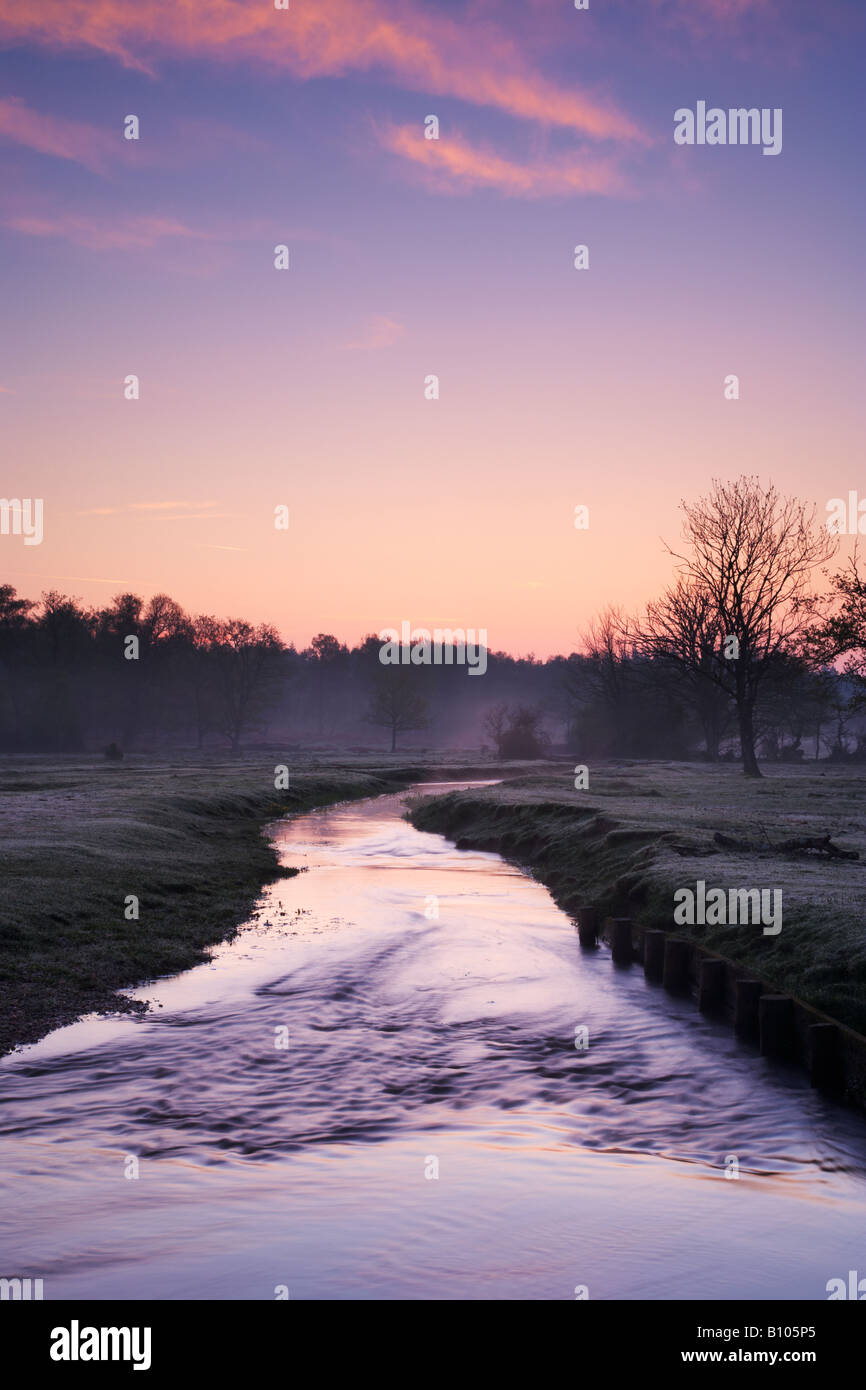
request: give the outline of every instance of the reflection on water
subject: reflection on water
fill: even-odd
[[[581,954],[573,928],[542,888],[492,854],[464,852],[403,822],[401,796],[318,811],[275,828],[283,859],[308,871],[267,889],[254,920],[206,966],[135,992],[155,1005],[145,1017],[85,1020],[0,1063],[0,1206],[4,1275],[43,1277],[50,1297],[269,1299],[284,1284],[293,1298],[573,1298],[576,1285],[588,1285],[590,1298],[826,1298],[826,1281],[863,1264],[866,1126],[812,1092],[799,1074],[768,1062],[682,1001],[646,984],[639,970],[615,971],[606,952]],[[739,1159],[739,1180],[723,1176],[729,1154]],[[578,1027],[589,1029],[588,1052],[573,1046]]]

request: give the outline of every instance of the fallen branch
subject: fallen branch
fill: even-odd
[[[714,833],[714,841],[722,847],[755,853],[763,852],[768,847],[773,853],[796,854],[817,854],[827,858],[849,860],[859,860],[859,852],[843,849],[833,843],[828,832],[824,836],[793,838],[771,845],[768,836],[766,846],[754,841],[741,839],[718,832]]]

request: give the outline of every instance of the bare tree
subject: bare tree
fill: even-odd
[[[631,689],[628,664],[634,648],[634,635],[631,622],[621,609],[609,605],[597,618],[593,619],[582,637],[585,650],[590,685],[609,713],[612,721],[614,745],[617,752],[621,752],[628,744],[626,725],[629,719]]]
[[[682,503],[687,554],[672,551],[687,587],[705,596],[712,623],[717,626],[726,649],[720,662],[712,669],[712,678],[731,695],[736,705],[744,771],[747,776],[761,776],[755,750],[755,707],[762,681],[780,654],[806,655],[803,607],[809,597],[812,571],[833,556],[838,542],[816,522],[816,508],[798,499],[781,497],[772,484],[763,490],[757,478],[743,476],[729,483],[714,479],[710,493],[693,504]]]
[[[217,684],[218,715],[221,732],[229,739],[233,753],[239,752],[243,733],[253,720],[262,714],[267,704],[276,671],[277,656],[283,649],[277,633],[271,626],[264,624],[255,627],[243,620],[231,619],[218,624],[213,652],[218,679]]]
[[[189,619],[181,606],[166,594],[160,593],[153,596],[145,609],[141,619],[148,643],[153,644],[181,636],[185,637],[189,629]]]
[[[716,762],[730,713],[730,695],[723,683],[722,628],[709,592],[697,583],[681,578],[660,599],[648,605],[646,614],[639,627],[636,641],[642,653],[666,668],[673,668],[681,675],[683,700],[690,706],[700,725],[709,759]]]
[[[506,730],[508,719],[508,706],[504,701],[490,707],[485,714],[483,721],[484,732],[492,739],[496,749],[497,756],[502,756],[503,738]]]
[[[190,623],[189,639],[185,651],[181,677],[191,705],[198,749],[204,748],[205,736],[215,723],[214,673],[220,628],[219,620],[210,615],[197,615]]]
[[[337,638],[330,634],[319,633],[311,640],[310,651],[315,679],[315,703],[318,738],[322,737],[325,730],[329,683],[328,676],[337,671],[336,663],[348,654],[347,648],[339,642]]]
[[[549,737],[542,727],[543,711],[539,706],[519,705],[509,712],[509,721],[502,740],[502,755],[509,759],[532,759],[544,757],[549,745]]]
[[[411,672],[400,669],[384,669],[376,678],[368,711],[364,717],[366,722],[389,729],[391,733],[391,752],[395,751],[397,733],[429,727],[428,702],[416,691]]]
[[[484,720],[485,731],[494,739],[498,756],[509,759],[522,759],[539,758],[545,755],[550,745],[550,737],[543,728],[544,712],[541,706],[518,705],[510,707],[503,702],[489,708]]]
[[[857,545],[845,569],[836,573],[831,579],[833,595],[837,602],[834,612],[819,614],[820,622],[810,631],[810,638],[819,659],[828,664],[840,656],[846,656],[845,673],[859,686],[866,686],[866,580],[860,571]]]
[[[36,606],[33,601],[17,597],[16,589],[7,584],[0,584],[0,742],[4,728],[8,728],[12,736],[13,744],[19,742],[22,723],[24,698],[20,682],[20,656],[31,615]]]

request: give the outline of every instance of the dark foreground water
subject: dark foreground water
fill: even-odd
[[[645,984],[640,969],[616,970],[607,953],[581,954],[573,927],[541,887],[491,854],[462,852],[402,821],[402,798],[391,796],[314,813],[275,828],[283,859],[309,871],[268,889],[254,921],[203,967],[136,992],[158,1003],[147,1017],[83,1021],[0,1063],[0,1275],[43,1277],[45,1298],[272,1299],[282,1286],[292,1298],[573,1298],[579,1285],[600,1298],[826,1298],[827,1280],[866,1268],[866,1124],[812,1093],[799,1074],[766,1061],[694,1009]],[[588,1051],[574,1049],[577,1028],[588,1028]],[[739,1179],[724,1177],[728,1156],[738,1159]]]

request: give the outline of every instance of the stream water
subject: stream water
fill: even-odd
[[[544,888],[491,853],[464,852],[407,824],[397,795],[321,810],[273,827],[282,860],[307,871],[268,887],[251,922],[206,965],[129,993],[154,1002],[149,1014],[83,1020],[0,1062],[0,1275],[43,1278],[45,1298],[259,1299],[574,1299],[584,1287],[590,1298],[827,1298],[826,1281],[866,1267],[866,1123],[811,1091],[801,1073],[768,1061],[684,1001],[646,984],[639,968],[616,969],[604,949],[588,955]],[[575,1048],[576,1028],[589,1030],[586,1050]]]

